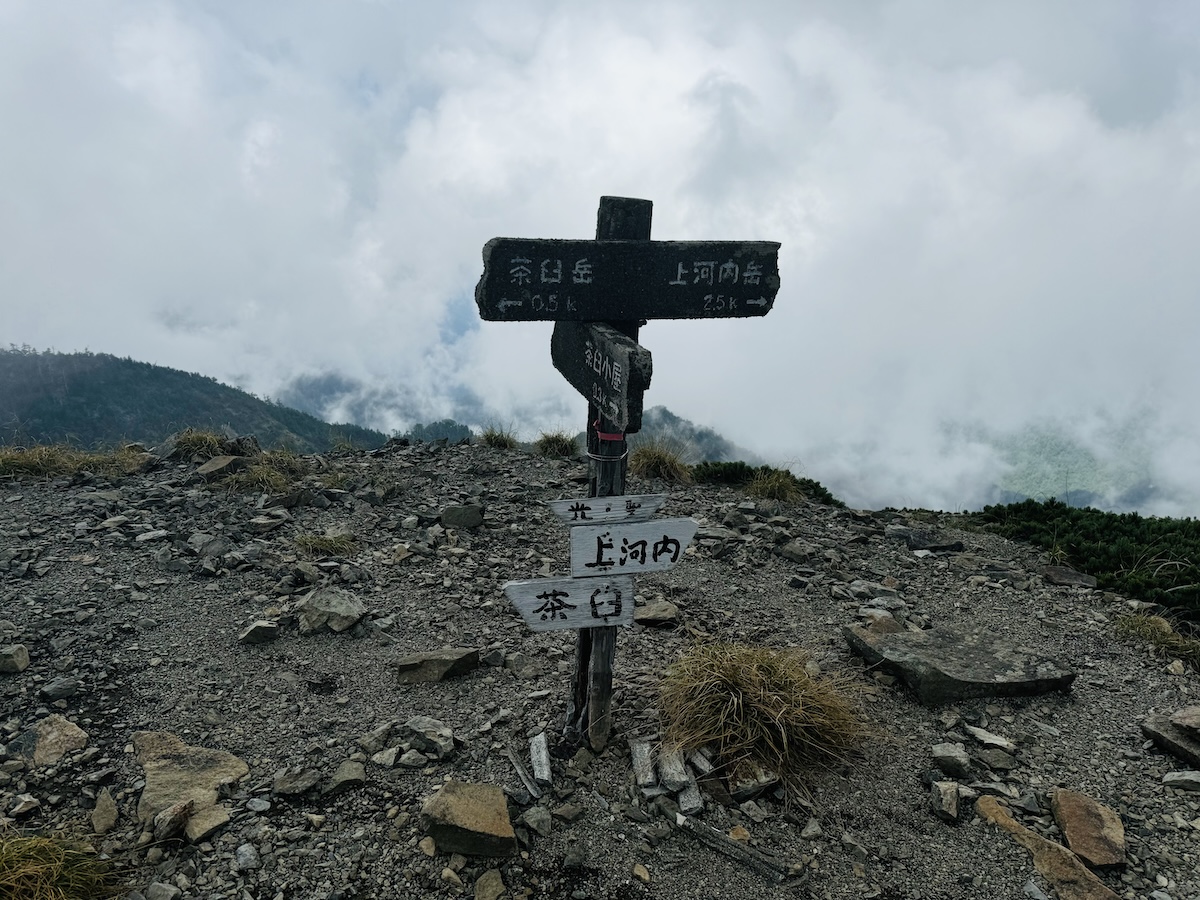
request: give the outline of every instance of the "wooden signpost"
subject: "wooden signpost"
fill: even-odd
[[[769,312],[779,289],[778,242],[663,242],[650,240],[652,202],[642,199],[601,197],[595,241],[494,238],[483,247],[484,271],[475,292],[481,319],[492,321],[556,321],[551,346],[552,363],[589,402],[587,439],[590,467],[588,499],[551,501],[551,510],[571,527],[571,578],[508,582],[505,593],[533,630],[578,629],[575,672],[564,732],[570,742],[586,738],[597,753],[606,746],[610,730],[612,679],[616,626],[633,624],[633,573],[666,571],[679,562],[699,525],[692,519],[652,519],[666,495],[624,496],[628,435],[640,430],[644,395],[652,375],[651,354],[637,343],[639,325],[650,319],[762,316]]]

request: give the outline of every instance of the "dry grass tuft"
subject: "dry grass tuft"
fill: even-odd
[[[260,464],[254,464],[221,480],[220,484],[229,491],[243,493],[253,493],[262,492],[279,494],[286,493],[292,484],[287,477],[272,467]]]
[[[1123,616],[1115,622],[1115,632],[1117,637],[1128,642],[1150,644],[1159,652],[1185,661],[1200,672],[1200,640],[1188,637],[1177,632],[1170,621],[1160,616],[1136,614]]]
[[[695,646],[670,667],[662,685],[662,708],[667,720],[666,742],[687,752],[707,745],[716,748],[721,761],[734,775],[747,774],[756,766],[777,774],[792,789],[803,793],[802,776],[814,767],[829,767],[845,762],[859,743],[871,733],[855,703],[856,683],[847,677],[810,676],[804,667],[808,657],[801,651],[709,642]]]
[[[294,480],[300,478],[309,473],[310,467],[308,460],[290,450],[275,450],[263,452],[257,459],[257,463],[271,468],[287,478]]]
[[[0,477],[10,476],[52,477],[76,474],[83,471],[112,476],[131,474],[141,469],[144,456],[143,450],[130,446],[107,452],[86,452],[63,445],[29,447],[0,447]]]
[[[580,450],[575,436],[563,431],[557,431],[548,433],[542,433],[535,443],[535,447],[540,456],[551,457],[570,457],[576,455]]]
[[[310,464],[306,459],[289,450],[265,451],[256,456],[252,465],[225,478],[221,482],[222,486],[231,491],[247,493],[263,492],[281,494],[291,490],[295,482],[310,472]]]
[[[628,470],[636,476],[643,478],[657,478],[672,484],[690,484],[692,480],[690,467],[683,461],[679,452],[667,442],[659,440],[651,440],[633,449],[629,457]]]
[[[484,445],[492,448],[509,450],[516,449],[519,445],[515,435],[511,432],[492,426],[488,426],[482,431],[481,440]]]
[[[61,837],[27,836],[9,832],[0,832],[0,898],[16,900],[100,900],[121,895],[127,890],[111,861],[100,859],[91,847]]]
[[[357,544],[353,537],[346,535],[339,535],[335,536],[312,534],[302,534],[295,538],[296,547],[310,557],[337,556],[347,557],[354,554],[357,549]]]
[[[178,434],[175,439],[177,452],[185,459],[197,459],[205,461],[221,455],[225,452],[225,441],[222,436],[212,431],[195,429],[188,427]]]
[[[757,498],[793,503],[799,502],[804,496],[796,478],[787,470],[767,467],[763,467],[753,477],[747,488],[749,494]]]

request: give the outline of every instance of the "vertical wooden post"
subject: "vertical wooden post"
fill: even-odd
[[[615,626],[578,630],[574,683],[564,731],[568,738],[586,737],[593,750],[599,753],[606,747],[611,727],[612,681],[616,639]],[[628,445],[624,434],[602,415],[594,404],[588,403],[587,447],[590,463],[589,498],[624,495]],[[652,202],[647,200],[603,196],[599,204],[596,240],[650,240]],[[636,342],[640,321],[609,321],[608,324]]]

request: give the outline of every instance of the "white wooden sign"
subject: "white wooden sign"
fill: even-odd
[[[630,495],[551,501],[546,502],[557,518],[571,526],[619,522],[641,522],[649,520],[666,502],[668,494]]]
[[[667,571],[677,563],[699,527],[698,522],[690,518],[654,520],[642,523],[613,523],[572,528],[570,534],[570,552],[571,576],[578,578]]]
[[[505,595],[522,616],[532,631],[590,628],[619,625],[632,626],[634,610],[634,592],[633,579],[627,575],[606,578],[568,579],[543,579],[507,582],[503,588]]]

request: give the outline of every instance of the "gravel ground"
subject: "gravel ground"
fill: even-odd
[[[99,849],[131,863],[134,898],[363,898],[485,895],[497,868],[508,896],[562,898],[945,898],[1055,896],[1022,847],[964,805],[955,823],[935,816],[930,799],[933,744],[956,740],[975,750],[963,727],[982,726],[1017,743],[1015,769],[988,773],[978,765],[962,784],[1007,796],[1020,822],[1060,840],[1046,797],[1056,786],[1081,791],[1120,812],[1128,841],[1127,866],[1099,874],[1122,897],[1200,900],[1200,795],[1163,786],[1162,775],[1188,766],[1147,746],[1139,727],[1147,715],[1197,704],[1197,674],[1113,637],[1113,622],[1129,605],[1111,594],[1044,583],[1037,552],[991,535],[954,529],[954,517],[922,513],[863,513],[810,504],[754,503],[732,488],[628,482],[629,493],[670,492],[664,515],[698,518],[701,534],[675,570],[638,578],[638,602],[671,601],[679,610],[679,627],[620,629],[615,660],[614,736],[603,754],[554,760],[554,789],[534,804],[505,751],[512,747],[528,763],[528,739],[545,729],[559,745],[574,650],[574,631],[531,633],[501,593],[505,581],[568,574],[567,530],[542,503],[586,494],[584,465],[480,446],[390,446],[381,451],[314,458],[302,502],[273,524],[261,496],[229,493],[198,478],[193,462],[169,461],[130,477],[0,481],[0,645],[23,644],[32,663],[0,681],[0,807],[21,829],[90,828],[93,806],[106,788],[120,811],[115,826],[92,839]],[[741,825],[752,847],[793,868],[783,885],[675,827],[673,797],[646,798],[634,784],[628,742],[662,736],[656,686],[667,664],[698,640],[805,648],[823,671],[848,673],[861,685],[863,710],[877,733],[851,765],[811,776],[807,802],[768,792],[748,805],[723,806],[709,795],[696,820],[724,834]],[[987,626],[1006,640],[1062,662],[1079,673],[1070,692],[927,708],[849,652],[841,629],[861,620],[863,583],[887,589],[895,615],[919,626]],[[135,809],[144,778],[131,741],[137,731],[171,732],[190,745],[225,751],[245,761],[250,773],[226,793],[230,823],[199,842],[145,843]],[[522,852],[500,860],[423,852],[421,803],[448,778],[505,787]],[[378,765],[359,739],[375,729],[419,715],[434,717],[454,731],[455,750],[416,767]],[[317,583],[336,585],[359,598],[368,612],[344,633],[300,633],[296,611]],[[397,685],[395,661],[408,654],[448,646],[480,649],[484,665],[462,677],[430,684]],[[87,746],[46,767],[23,760],[18,738],[52,713],[63,715],[88,733]],[[290,769],[315,769],[325,786],[347,759],[364,763],[365,781],[339,793],[279,794],[275,777]],[[886,526],[915,525],[965,549],[918,556]],[[298,536],[352,535],[355,551],[333,559],[308,557],[297,548]],[[444,528],[437,522],[448,507],[474,504],[486,513],[478,528]],[[255,646],[238,642],[244,628],[257,619],[280,623],[278,638]],[[791,540],[811,546],[812,558],[800,564],[777,554]]]

